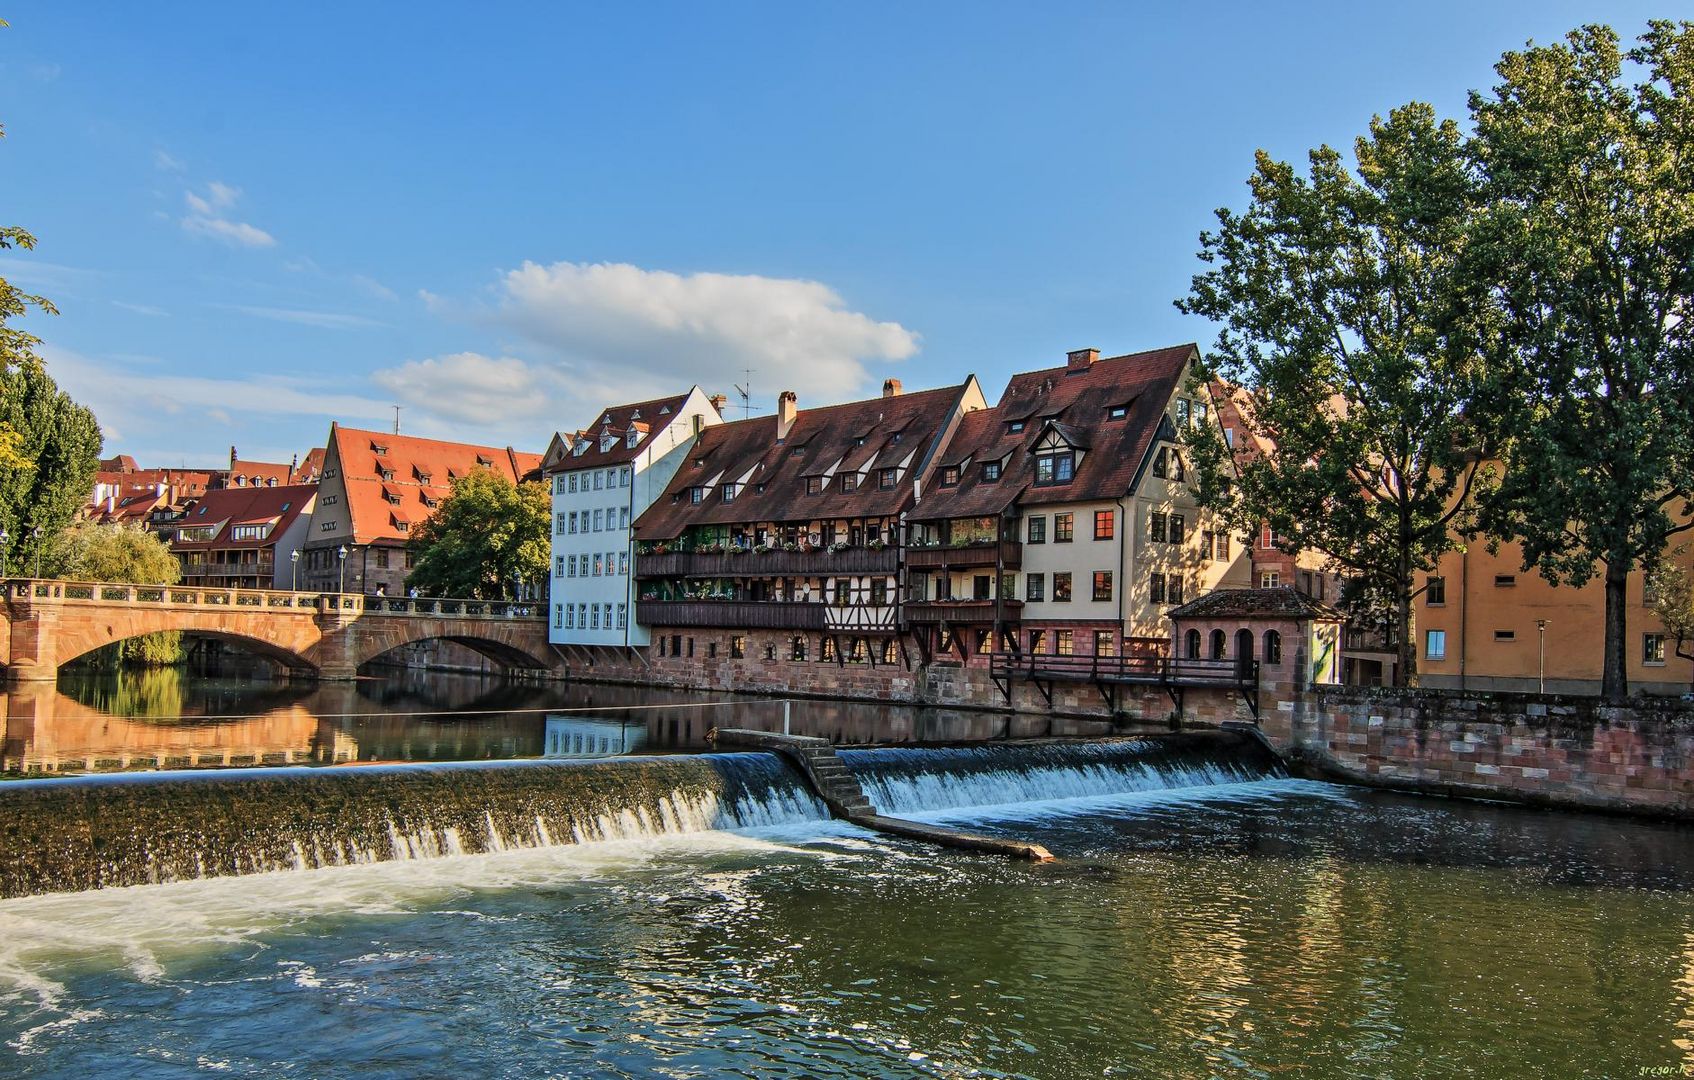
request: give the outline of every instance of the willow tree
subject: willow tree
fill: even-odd
[[[1654,22],[1635,48],[1625,51],[1610,28],[1587,26],[1560,43],[1506,54],[1496,68],[1501,81],[1490,94],[1473,93],[1474,151],[1485,178],[1477,250],[1494,282],[1505,356],[1515,368],[1523,397],[1500,496],[1488,516],[1490,530],[1522,544],[1524,570],[1535,569],[1552,582],[1578,586],[1601,576],[1605,594],[1602,698],[1615,703],[1626,698],[1626,585],[1631,570],[1651,564],[1689,526],[1694,487],[1694,256],[1694,23]]]
[[[1209,265],[1177,307],[1222,324],[1202,373],[1239,387],[1244,439],[1274,445],[1274,452],[1238,456],[1215,429],[1189,437],[1200,483],[1199,499],[1238,531],[1253,535],[1268,524],[1282,551],[1314,551],[1362,586],[1366,604],[1390,611],[1398,633],[1398,679],[1414,685],[1417,668],[1413,602],[1443,553],[1455,547],[1491,474],[1483,463],[1493,440],[1494,382],[1480,342],[1488,332],[1463,252],[1477,189],[1461,131],[1415,102],[1376,119],[1355,143],[1353,169],[1328,145],[1310,152],[1305,174],[1259,151],[1245,211],[1218,210],[1218,229],[1202,234],[1200,258]]]

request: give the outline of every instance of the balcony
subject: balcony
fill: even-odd
[[[946,623],[953,624],[972,623],[989,624],[996,619],[996,600],[938,600],[906,603],[902,610],[903,622],[908,625]],[[1023,600],[1006,599],[1000,603],[1000,616],[1004,621],[1011,622],[1020,619]]]
[[[958,547],[946,546],[913,547],[906,550],[906,565],[912,569],[947,569],[992,568],[999,564],[1005,571],[1021,569],[1021,543],[1014,540],[1003,540],[998,543],[989,542]]]
[[[765,552],[746,550],[739,553],[719,552],[670,552],[662,554],[636,554],[634,575],[639,578],[719,578],[781,576],[814,577],[856,574],[894,574],[898,564],[898,550],[892,547],[876,550],[861,547],[832,552],[828,550],[796,551],[773,550]]]
[[[685,600],[681,601],[637,600],[636,619],[644,627],[717,627],[733,629],[822,630],[826,627],[826,606],[821,603],[786,602],[774,601]]]

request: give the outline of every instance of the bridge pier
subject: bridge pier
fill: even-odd
[[[9,684],[56,682],[58,671],[58,642],[60,638],[60,610],[57,606],[32,603],[30,598],[13,593],[6,599],[7,631],[4,639],[5,651],[0,657],[5,661],[4,681]]]

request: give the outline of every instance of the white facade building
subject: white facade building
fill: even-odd
[[[553,521],[549,637],[556,646],[643,646],[649,644],[648,633],[635,622],[631,522],[665,490],[700,431],[721,422],[721,399],[709,399],[697,385],[684,395],[603,409],[590,427],[573,435],[557,434],[542,464],[552,492]]]

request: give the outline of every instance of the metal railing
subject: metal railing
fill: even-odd
[[[996,678],[1013,678],[1197,686],[1251,687],[1257,685],[1259,664],[1257,660],[1179,658],[1139,655],[1117,656],[1068,655],[996,652],[991,658],[991,673]]]
[[[151,585],[23,579],[8,579],[3,584],[5,598],[13,601],[169,607],[209,607],[405,615],[464,618],[545,619],[544,603],[453,598],[380,597],[349,593]]]

